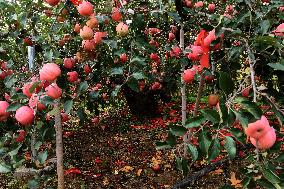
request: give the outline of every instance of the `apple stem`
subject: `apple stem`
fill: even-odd
[[[56,112],[55,115],[55,120],[56,138],[56,150],[57,166],[58,184],[58,189],[64,189],[64,174],[63,155],[63,146],[62,129],[62,125],[60,108],[59,104],[60,104],[59,100],[55,103],[54,107]]]

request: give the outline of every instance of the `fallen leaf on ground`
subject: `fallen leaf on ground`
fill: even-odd
[[[126,166],[124,167],[119,170],[127,173],[132,171],[133,169],[134,171],[134,168],[130,166]]]
[[[218,175],[224,172],[223,169],[219,168],[219,169],[213,171],[210,173],[214,175],[217,174]]]
[[[231,173],[231,178],[227,180],[230,180],[231,184],[231,186],[234,186],[236,188],[242,188],[242,183],[241,185],[242,180],[238,180],[236,177],[234,172]]]
[[[139,169],[137,172],[137,173],[138,178],[141,174],[142,172],[142,169]]]
[[[65,175],[72,174],[81,174],[81,171],[78,169],[74,167],[72,168],[71,168],[65,171]]]

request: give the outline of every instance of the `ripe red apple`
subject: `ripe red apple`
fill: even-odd
[[[234,11],[234,9],[232,5],[227,5],[226,7],[226,11],[228,14],[232,14]]]
[[[26,83],[23,87],[22,90],[24,95],[25,95],[30,98],[32,96],[32,92],[31,94],[30,89],[33,85],[33,84],[31,81],[30,83]]]
[[[112,10],[112,15],[111,16],[113,20],[118,22],[119,21],[122,19],[122,15],[119,10],[119,9],[114,7]]]
[[[39,97],[37,94],[33,94],[30,98],[29,103],[29,107],[33,109],[37,108],[39,110],[43,110],[47,107],[41,103],[40,104]]]
[[[98,27],[99,23],[98,19],[95,17],[91,18],[86,22],[86,25],[92,29]]]
[[[254,146],[259,148],[260,149],[268,149],[272,147],[276,141],[276,134],[274,128],[270,127],[268,131],[260,138],[258,140],[254,138],[250,137],[250,140],[251,142]]]
[[[156,90],[161,89],[162,85],[161,86],[160,82],[154,82],[151,87],[151,90],[155,91]]]
[[[215,4],[214,3],[210,3],[208,6],[208,10],[210,13],[214,13],[215,9]]]
[[[67,75],[68,77],[68,81],[72,82],[72,83],[77,81],[78,79],[78,73],[75,71],[71,71],[73,72],[68,72]]]
[[[51,81],[51,82],[57,78],[61,73],[60,67],[57,64],[53,63],[46,63],[48,64],[44,64],[44,65],[40,71],[39,72],[40,76],[40,80],[43,81]]]
[[[79,33],[80,33],[80,31],[81,27],[79,23],[76,23],[74,27],[74,32]]]
[[[90,2],[84,1],[77,7],[77,9],[80,15],[85,16],[90,16],[94,13],[94,9],[92,4]]]
[[[70,119],[69,118],[68,114],[64,113],[61,113],[61,115],[62,121],[61,119],[62,123],[64,122],[66,122]]]
[[[186,81],[184,82],[189,84],[192,83],[194,81],[194,77],[196,73],[196,70],[194,69],[186,69],[183,74],[183,80]]]
[[[219,96],[214,94],[212,94],[208,96],[208,102],[209,106],[216,106],[218,104],[219,100]]]
[[[201,1],[199,1],[195,3],[194,6],[195,8],[199,8],[203,7],[204,3]]]
[[[57,4],[61,1],[59,0],[46,0],[44,1],[50,5],[50,6],[54,6],[59,5]]]
[[[5,71],[0,71],[0,79],[4,80],[7,75],[7,72]]]
[[[10,113],[5,111],[7,110],[6,109],[9,107],[9,103],[5,101],[0,101],[0,121],[5,121],[10,115]]]
[[[262,116],[261,119],[256,121],[257,122],[249,123],[247,129],[245,131],[246,135],[247,135],[255,139],[259,139],[263,136],[264,136],[265,133],[269,131],[270,127],[269,123],[266,117],[264,116]]]
[[[54,99],[57,99],[61,97],[62,93],[62,89],[58,87],[59,86],[55,83],[52,83],[52,84],[45,88],[46,94],[48,96]]]
[[[185,0],[184,2],[186,7],[191,8],[193,7],[193,4],[191,0]]]
[[[90,66],[87,64],[84,66],[84,71],[87,76],[90,72],[91,74],[91,70],[92,71]]]
[[[213,76],[215,75],[207,75],[206,77],[205,75],[205,80],[209,83],[213,82],[215,77]]]
[[[93,31],[90,27],[86,26],[84,26],[80,31],[80,36],[81,36],[83,40],[88,40],[92,39],[94,35]]]
[[[181,52],[181,51],[180,47],[176,46],[175,47],[174,46],[170,52],[170,56],[173,57],[177,57],[175,58],[179,57],[179,56]]]
[[[116,27],[116,31],[119,36],[124,37],[128,35],[128,25],[124,24],[126,23],[120,22]]]
[[[175,34],[171,32],[170,31],[168,38],[169,41],[173,41],[175,38]]]
[[[88,51],[92,51],[95,47],[95,42],[92,38],[92,40],[83,40],[82,42],[82,46],[84,49],[84,50]]]
[[[249,87],[245,88],[242,92],[242,96],[248,98],[251,88]]]
[[[73,58],[64,58],[63,63],[65,68],[70,69],[72,69],[75,65],[75,59]]]
[[[20,123],[25,126],[27,126],[33,123],[34,117],[34,112],[30,107],[26,106],[23,106],[18,109],[17,110],[15,116],[16,120]]]
[[[185,49],[189,49],[193,52],[187,54],[187,57],[193,61],[197,61],[200,60],[200,59],[204,52],[203,53],[203,48],[201,46],[195,45],[190,46],[192,47],[188,47]]]
[[[26,132],[23,130],[18,130],[17,132],[19,133],[15,140],[17,141],[15,142],[19,142],[17,143],[22,142],[23,142],[25,138]]]
[[[151,53],[150,55],[150,59],[156,62],[158,62],[160,59],[157,53]]]
[[[124,53],[120,55],[120,60],[122,63],[126,63],[128,58],[127,59],[127,55]]]

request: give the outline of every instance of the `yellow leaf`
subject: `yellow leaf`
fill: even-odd
[[[215,175],[216,173],[218,175],[224,172],[223,169],[220,168],[216,170],[211,172],[211,174]]]
[[[232,186],[234,186],[236,188],[242,188],[242,183],[241,185],[242,180],[240,180],[236,179],[235,173],[233,171],[231,174],[231,178],[227,180],[230,180]]]
[[[133,170],[134,170],[134,168],[130,166],[126,166],[122,168],[119,170],[127,173]]]
[[[137,175],[139,178],[142,172],[142,169],[140,169],[137,171]]]

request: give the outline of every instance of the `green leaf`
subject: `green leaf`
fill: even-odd
[[[77,95],[79,96],[82,92],[86,92],[88,88],[88,84],[87,81],[83,81],[85,82],[81,82],[78,87],[77,90]]]
[[[177,23],[181,23],[181,18],[177,12],[169,12],[168,15],[174,19]]]
[[[32,93],[33,93],[35,89],[39,86],[40,82],[34,82],[32,86],[29,88],[29,92]]]
[[[176,141],[177,137],[170,132],[168,132],[168,137],[166,142],[168,142],[166,143],[172,147],[175,146],[177,142]]]
[[[136,79],[137,80],[148,78],[142,73],[140,72],[136,72],[132,74],[132,77]]]
[[[112,68],[110,72],[110,75],[122,75],[123,73],[123,67],[119,67],[117,68]]]
[[[275,160],[274,158],[274,161],[279,162],[284,162],[284,153],[280,154]]]
[[[273,184],[276,184],[281,183],[281,179],[273,172],[269,169],[264,169],[266,168],[262,169],[262,172],[264,176],[267,180]]]
[[[17,79],[15,74],[11,75],[9,75],[5,77],[4,82],[4,83],[7,89],[8,87],[8,89],[11,88],[17,81]]]
[[[132,61],[129,62],[133,63],[137,63],[144,66],[147,64],[145,60],[146,60],[146,58],[136,57],[130,60]]]
[[[230,159],[233,159],[236,155],[236,144],[234,140],[232,140],[234,139],[228,136],[225,137],[226,141],[226,142],[224,146],[229,155]]]
[[[182,169],[183,175],[188,175],[189,171],[189,163],[187,159],[186,158],[182,158]]]
[[[228,60],[234,60],[238,58],[239,58],[240,55],[243,51],[243,46],[235,46],[237,47],[233,46],[230,50],[229,52],[229,56]]]
[[[275,70],[284,71],[284,65],[279,63],[268,63],[268,67],[269,66]]]
[[[245,107],[245,109],[253,115],[256,119],[260,119],[260,118],[262,115],[262,111],[258,106],[256,103],[249,101],[244,101],[240,102],[241,105]]]
[[[77,111],[77,115],[79,118],[82,123],[85,119],[86,117],[86,116],[83,108],[80,107]]]
[[[247,127],[249,122],[248,118],[243,114],[244,113],[239,111],[239,112],[234,111],[235,116],[236,114],[237,121],[238,119],[243,127]]]
[[[36,142],[36,144],[34,146],[35,149],[38,150],[39,150],[39,149],[42,144],[42,143],[43,142],[40,141]]]
[[[193,117],[194,118],[189,118],[186,122],[185,128],[190,128],[199,127],[202,123],[206,121],[206,118],[204,116],[200,115],[201,116]]]
[[[45,97],[40,98],[40,102],[46,106],[47,106],[54,103],[54,99],[52,99],[52,98],[48,96],[43,96]]]
[[[27,96],[21,93],[18,93],[14,94],[12,97],[11,95],[11,100],[15,100],[26,99],[27,97]]]
[[[212,109],[208,109],[206,110],[201,110],[202,115],[208,120],[212,122],[213,123],[219,123],[220,121],[220,117],[217,111]]]
[[[155,143],[157,151],[158,150],[171,148],[171,146],[166,142],[168,141],[161,141],[163,142],[159,141]]]
[[[209,153],[208,156],[209,154],[208,160],[210,161],[216,158],[220,153],[220,147],[221,149],[220,144],[220,143],[218,138],[216,138],[211,142],[208,152]]]
[[[22,105],[18,103],[12,103],[14,104],[10,104],[6,110],[6,112],[11,112],[15,111],[21,107],[22,107]]]
[[[182,171],[182,157],[175,156],[177,157],[175,157],[176,159],[176,168],[180,171]]]
[[[260,25],[260,27],[259,32],[263,35],[267,33],[269,28],[270,28],[270,24],[269,20],[261,20]]]
[[[52,50],[53,49],[48,49],[47,51],[46,49],[44,56],[45,60],[48,60],[49,62],[53,60],[53,54],[54,54]]]
[[[198,159],[198,151],[196,147],[194,145],[188,144],[187,147],[188,147],[188,151],[190,154],[194,162],[195,161]]]
[[[65,102],[64,105],[64,112],[68,114],[71,110],[73,106],[73,100],[69,100]]]
[[[205,131],[202,130],[202,133],[201,131],[198,137],[199,146],[202,152],[203,152],[207,154],[208,153],[209,145],[210,147],[210,142],[206,135]]]
[[[176,136],[183,136],[187,131],[187,129],[181,126],[173,126],[175,127],[171,127],[170,130],[171,133]]]
[[[40,184],[37,180],[33,179],[35,180],[30,180],[28,183],[28,185],[29,189],[35,189],[39,188],[39,184]]]
[[[117,85],[116,87],[115,85],[115,88],[112,92],[111,96],[114,97],[116,97],[118,94],[122,86],[121,85]]]
[[[18,147],[8,153],[9,154],[12,159],[13,157],[13,156],[17,155],[19,150],[20,149],[22,145],[18,145],[20,146],[16,146]]]
[[[46,151],[42,152],[39,153],[37,158],[40,163],[43,164],[44,164],[47,158],[48,154],[48,152]]]
[[[11,172],[11,166],[8,165],[3,162],[1,163],[0,164],[0,173],[7,173]]]
[[[103,40],[103,43],[107,44],[111,49],[116,49],[117,47],[117,41],[111,40]]]
[[[228,74],[224,72],[219,72],[219,86],[221,89],[223,91],[228,95],[233,92],[234,88],[234,83],[229,75],[230,74]]]

